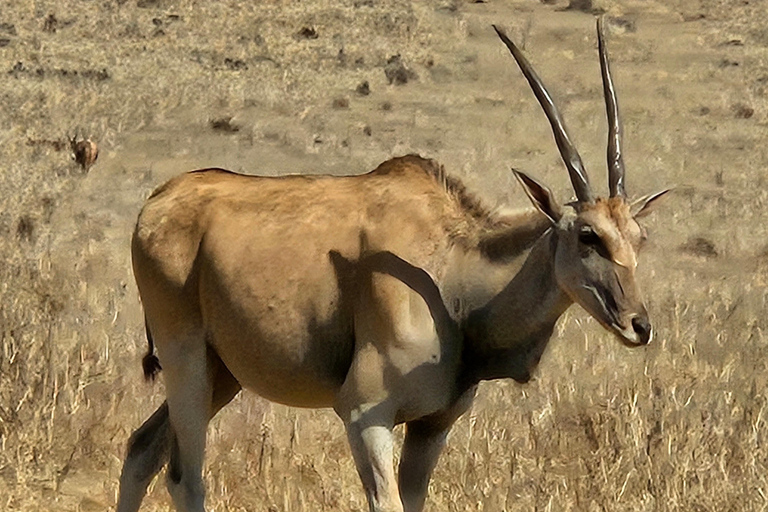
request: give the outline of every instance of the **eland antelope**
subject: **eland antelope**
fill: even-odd
[[[132,241],[133,269],[144,308],[150,349],[143,363],[148,376],[163,367],[168,400],[131,436],[120,481],[118,512],[137,512],[149,482],[168,461],[167,484],[177,511],[204,511],[203,464],[207,423],[244,387],[274,402],[301,407],[333,407],[346,426],[350,447],[372,511],[422,511],[430,477],[453,422],[469,408],[480,380],[506,378],[527,382],[552,334],[556,321],[574,301],[629,347],[650,343],[653,331],[635,278],[637,255],[645,233],[637,222],[666,191],[629,201],[625,192],[619,115],[601,25],[598,20],[599,52],[609,126],[608,158],[610,197],[595,197],[579,155],[550,96],[528,61],[501,29],[494,28],[519,65],[548,118],[578,200],[562,208],[548,188],[520,171],[512,171],[536,209],[507,217],[487,209],[437,163],[414,155],[391,159],[364,175],[259,177],[241,175],[218,169],[193,171],[170,180],[151,195],[139,215]],[[407,425],[397,477],[393,467],[393,426]],[[529,250],[521,267],[514,259]]]

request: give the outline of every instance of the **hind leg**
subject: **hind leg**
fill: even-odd
[[[170,424],[167,402],[164,402],[142,426],[134,432],[129,440],[127,454],[121,475],[117,512],[137,512],[149,483],[168,461],[171,447],[175,442]],[[211,418],[236,396],[241,387],[212,349],[208,349],[208,368],[214,383]]]
[[[166,463],[171,443],[171,432],[169,423],[167,402],[164,402],[140,428],[133,432],[129,440],[127,454],[120,477],[119,494],[117,512],[134,512],[138,511],[147,488],[152,479]]]

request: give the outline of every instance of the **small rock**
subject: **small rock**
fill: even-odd
[[[248,68],[247,64],[243,60],[239,59],[225,58],[224,60],[224,64],[229,70],[238,71],[243,70],[247,70]]]
[[[593,0],[570,0],[569,4],[563,10],[575,10],[587,13],[594,14],[600,14],[606,11],[602,7],[598,7],[593,5]]]
[[[363,81],[355,89],[356,93],[362,96],[366,96],[370,94],[370,86],[368,81]]]
[[[314,27],[304,27],[296,34],[297,38],[304,39],[316,39],[320,36]]]
[[[679,247],[680,251],[686,253],[707,258],[717,257],[718,253],[713,242],[703,237],[692,237]]]
[[[338,98],[334,99],[332,104],[333,108],[338,109],[345,109],[349,108],[349,101],[347,98],[341,97],[342,98]]]
[[[46,18],[44,22],[43,31],[50,33],[55,33],[57,29],[58,25],[58,21],[54,14],[50,13]]]
[[[731,107],[735,117],[742,119],[747,119],[751,118],[754,114],[754,109],[751,107],[743,103],[737,103]]]
[[[616,28],[618,32],[624,32],[633,33],[637,31],[636,24],[634,20],[623,17],[609,17],[608,22]]]
[[[367,136],[371,136],[372,134],[372,130],[370,126],[367,125],[363,127],[363,133]]]
[[[444,0],[437,3],[436,10],[439,11],[453,13],[458,10],[458,4],[457,0]]]
[[[209,120],[210,127],[214,130],[223,132],[228,133],[234,133],[239,131],[240,127],[236,124],[232,122],[232,116]]]
[[[702,13],[687,13],[682,16],[684,22],[689,22],[698,21],[706,18],[706,15]]]
[[[409,80],[416,79],[417,75],[411,70],[407,69],[403,63],[399,54],[389,57],[384,70],[389,84],[400,85],[406,84]]]
[[[35,226],[35,221],[30,215],[26,214],[19,218],[17,225],[16,233],[19,238],[20,239],[28,242],[33,240],[34,236]]]

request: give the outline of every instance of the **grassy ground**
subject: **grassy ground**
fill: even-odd
[[[547,125],[527,86],[489,25],[501,24],[520,42],[555,95],[596,184],[604,185],[605,124],[592,15],[564,1],[498,0],[478,4],[457,0],[416,3],[393,0],[207,2],[159,0],[3,1],[0,10],[0,316],[0,505],[5,510],[95,511],[113,507],[126,438],[163,399],[162,381],[150,386],[141,379],[140,358],[145,348],[140,306],[131,276],[128,243],[136,213],[151,189],[178,172],[213,164],[248,173],[358,173],[394,155],[415,151],[437,159],[492,204],[523,206],[526,201],[507,170],[517,166],[547,181],[563,200],[571,193]],[[641,259],[640,276],[658,332],[658,343],[635,352],[624,348],[576,307],[567,312],[534,382],[522,386],[508,381],[483,384],[476,407],[456,425],[430,488],[428,511],[582,510],[661,511],[763,510],[768,508],[765,339],[768,268],[766,165],[768,39],[762,2],[621,0],[614,2],[569,2],[606,10],[612,18],[609,46],[624,116],[629,192],[637,195],[675,184],[675,195],[646,222],[652,235]],[[302,411],[271,405],[252,395],[241,395],[211,423],[206,475],[211,510],[348,511],[366,509],[342,428],[331,411]],[[59,142],[76,132],[95,138],[102,151],[89,173],[80,170]],[[159,478],[146,499],[145,510],[170,510],[170,500]],[[396,54],[407,71],[397,73]]]

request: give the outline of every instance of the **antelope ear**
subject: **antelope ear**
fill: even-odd
[[[668,193],[672,189],[667,189],[662,191],[646,195],[632,202],[630,206],[630,212],[634,218],[640,218],[647,215],[653,211],[654,207],[658,204],[658,200]]]
[[[511,169],[522,186],[526,194],[536,208],[547,217],[554,225],[562,218],[562,211],[559,205],[555,200],[551,191],[545,186],[524,173],[515,169]]]

